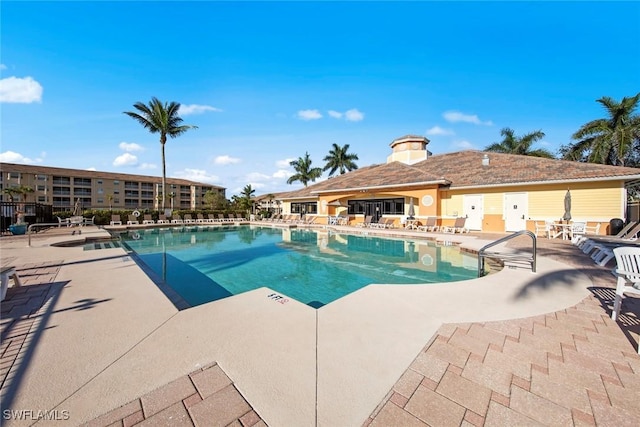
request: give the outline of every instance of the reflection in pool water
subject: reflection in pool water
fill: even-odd
[[[320,307],[370,284],[418,284],[446,282],[470,279],[477,277],[477,258],[452,246],[440,246],[430,241],[386,238],[362,235],[340,234],[325,230],[289,229],[249,226],[220,226],[143,230],[122,234],[123,242],[191,306],[205,303],[265,286],[286,298],[292,298],[314,307]]]

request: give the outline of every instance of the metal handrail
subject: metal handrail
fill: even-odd
[[[484,259],[487,254],[485,254],[486,250],[492,247],[505,242],[519,236],[526,234],[532,238],[532,248],[533,252],[532,259],[532,271],[536,273],[536,263],[537,243],[537,239],[536,235],[532,232],[528,230],[521,230],[512,234],[499,239],[486,245],[479,250],[478,255],[478,277],[482,277],[484,270]],[[496,255],[496,253],[492,253],[489,255]]]

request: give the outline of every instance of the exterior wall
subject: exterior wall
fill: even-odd
[[[504,193],[525,192],[528,196],[527,230],[535,231],[535,222],[548,219],[560,220],[564,214],[564,199],[568,188],[570,190],[572,202],[571,212],[573,221],[587,221],[588,225],[601,224],[600,233],[605,234],[610,220],[614,218],[625,218],[625,199],[626,195],[623,182],[601,182],[593,182],[562,184],[506,187],[493,189],[463,190],[446,190],[440,192],[441,215],[443,225],[448,225],[457,215],[463,215],[463,203],[464,195],[477,194],[483,194],[483,208],[484,214],[482,231],[489,232],[504,232]]]
[[[158,196],[161,192],[161,177],[157,177],[108,173],[102,172],[7,164],[3,163],[0,184],[0,191],[6,188],[25,186],[31,187],[34,191],[27,196],[28,200],[51,205],[60,209],[72,208],[79,198],[83,208],[107,209],[111,207],[117,209],[135,209],[139,208],[158,209],[162,204]],[[167,178],[167,193],[174,193],[174,198],[169,197],[165,206],[177,208],[197,209],[202,207],[204,194],[209,190],[217,191],[224,195],[226,190],[221,187]],[[0,200],[8,200],[8,196],[0,193]]]

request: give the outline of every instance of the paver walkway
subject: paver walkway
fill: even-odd
[[[420,353],[372,414],[363,426],[492,425],[594,425],[637,426],[640,419],[640,357],[637,352],[640,329],[640,300],[632,298],[625,299],[619,324],[610,319],[615,281],[608,268],[597,267],[588,257],[566,242],[559,243],[540,239],[539,255],[551,256],[569,264],[589,275],[596,286],[591,290],[593,294],[574,307],[542,316],[496,322],[442,325],[434,338]]]
[[[541,240],[539,244],[539,255],[552,257],[573,266],[591,277],[595,285],[590,296],[574,307],[540,316],[495,322],[444,325],[418,355],[364,424],[377,426],[474,425],[636,425],[640,417],[640,356],[636,353],[640,331],[640,303],[638,299],[626,298],[619,323],[609,319],[615,281],[607,268],[600,268],[569,243]],[[245,427],[265,425],[258,412],[239,393],[232,381],[217,364],[213,364],[176,380],[90,422],[88,426],[171,425],[228,425]],[[20,288],[10,288],[2,305],[2,342],[0,346],[3,407],[14,375],[20,375],[29,357],[31,337],[38,333],[38,323],[64,285],[55,279],[62,262],[52,262],[45,265],[18,265],[18,271],[25,285]],[[78,309],[91,302],[78,302]]]

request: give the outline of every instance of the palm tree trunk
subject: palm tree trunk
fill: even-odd
[[[162,199],[162,211],[164,212],[165,208],[165,204],[166,194],[165,190],[166,182],[166,172],[165,153],[165,149],[166,135],[162,134],[160,138],[161,148],[162,171],[162,187],[161,191],[162,191],[161,195]]]

